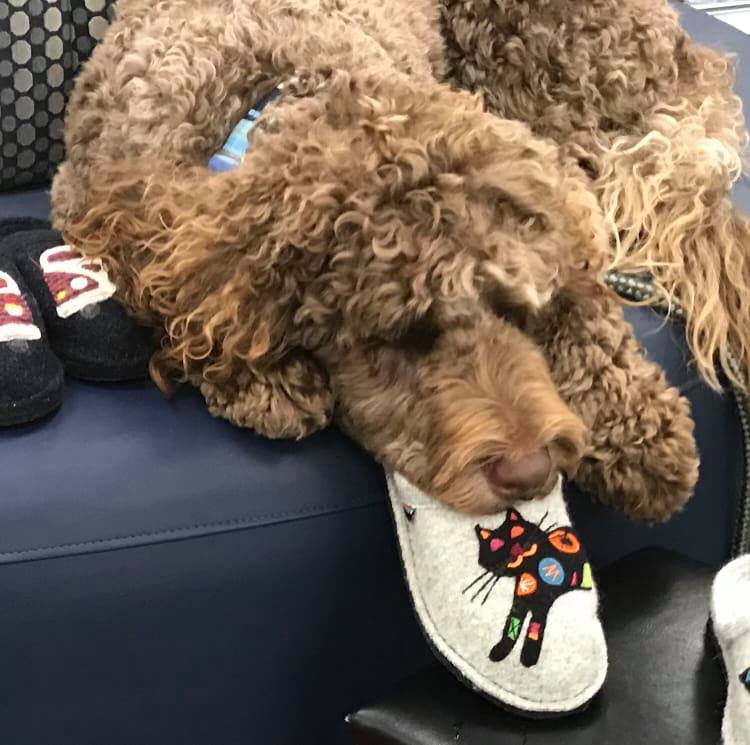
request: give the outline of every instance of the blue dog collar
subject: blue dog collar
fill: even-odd
[[[223,172],[231,170],[237,167],[243,159],[249,146],[249,134],[258,122],[264,109],[273,101],[280,96],[285,86],[280,84],[256,102],[244,117],[235,125],[221,149],[210,158],[208,164],[209,170],[216,172]]]

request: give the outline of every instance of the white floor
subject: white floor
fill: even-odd
[[[750,34],[750,7],[746,8],[727,10],[713,12],[713,15],[723,21],[735,27],[746,34]]]
[[[735,27],[746,34],[750,34],[750,0],[685,0],[688,4],[693,6],[698,9],[705,10],[721,20]]]

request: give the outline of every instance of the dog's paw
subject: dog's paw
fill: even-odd
[[[602,501],[618,508],[631,518],[655,522],[664,521],[681,508],[690,497],[697,481],[699,464],[689,403],[674,388],[655,388],[649,392],[642,390],[636,406],[625,417],[622,412],[610,410],[611,418],[604,415],[589,453],[582,462],[575,479],[582,487],[598,496]]]
[[[228,420],[238,426],[247,427],[262,435],[272,439],[301,439],[330,424],[334,405],[334,400],[324,373],[304,359],[296,359],[288,362],[282,367],[266,371],[262,375],[252,371],[245,371],[230,383],[220,385],[206,381],[200,382],[200,389],[212,414]]]

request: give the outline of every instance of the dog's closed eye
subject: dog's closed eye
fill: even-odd
[[[413,323],[398,339],[395,344],[406,353],[422,356],[431,352],[440,336],[441,332],[440,328],[430,313]]]
[[[494,289],[483,292],[482,297],[487,306],[496,317],[508,322],[520,329],[524,329],[527,325],[530,319],[529,308],[512,301],[507,294],[498,289]]]

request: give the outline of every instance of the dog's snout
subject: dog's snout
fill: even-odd
[[[491,485],[496,489],[503,493],[522,495],[540,490],[548,483],[553,465],[551,457],[547,448],[543,448],[516,458],[501,458],[490,463],[485,466],[485,473]]]

